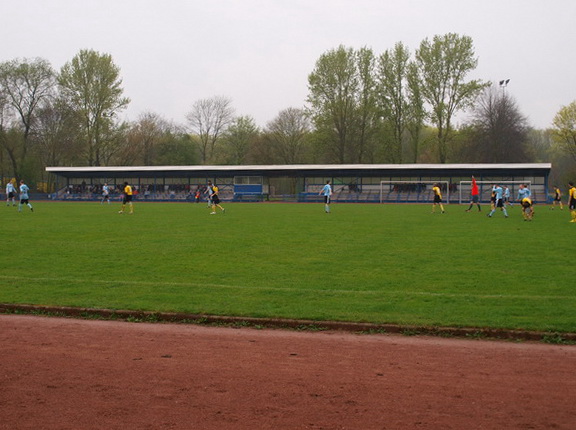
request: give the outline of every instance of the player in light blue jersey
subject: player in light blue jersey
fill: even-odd
[[[518,199],[520,202],[522,209],[524,220],[530,220],[531,222],[534,213],[533,206],[533,201],[531,197],[531,192],[527,185],[521,184],[519,187],[518,195]]]
[[[330,213],[330,205],[331,201],[332,189],[330,183],[329,179],[319,193],[319,195],[324,195],[325,211],[326,213]]]
[[[12,206],[16,206],[15,201],[16,189],[12,181],[11,181],[7,183],[6,188],[6,197],[7,195],[6,201],[6,205],[9,206],[10,204],[10,200],[12,200]]]
[[[491,211],[488,215],[488,217],[492,217],[497,208],[500,208],[506,218],[508,217],[507,211],[504,205],[503,200],[503,195],[504,191],[500,185],[496,184],[493,187],[493,192],[495,196],[495,199],[494,206]]]
[[[521,184],[519,187],[518,195],[518,199],[520,202],[525,198],[531,198],[531,192],[527,185]]]
[[[504,192],[503,197],[504,200],[503,201],[504,207],[511,206],[513,206],[512,201],[511,203],[510,198],[511,196],[509,187],[505,185],[503,187]]]
[[[18,206],[18,212],[22,212],[22,207],[25,203],[29,208],[33,213],[33,208],[31,204],[29,202],[29,197],[28,193],[29,191],[29,187],[25,184],[24,180],[21,180],[19,189],[20,193],[20,202]]]
[[[102,197],[101,204],[103,204],[106,200],[109,205],[110,203],[110,199],[109,197],[110,191],[109,187],[107,183],[105,183],[102,188]]]

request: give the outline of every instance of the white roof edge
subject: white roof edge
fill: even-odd
[[[160,171],[193,171],[216,170],[224,171],[237,170],[314,170],[349,169],[367,170],[376,169],[404,170],[415,169],[481,169],[508,168],[512,169],[527,168],[552,168],[552,163],[512,163],[492,164],[485,163],[481,164],[340,164],[309,164],[287,165],[217,165],[167,166],[100,166],[78,167],[46,167],[46,172],[74,172],[107,171],[114,172],[149,171],[153,172]]]

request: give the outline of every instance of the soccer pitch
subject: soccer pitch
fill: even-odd
[[[431,205],[332,204],[332,213],[325,215],[322,204],[256,204],[224,203],[227,212],[211,215],[205,204],[135,202],[135,215],[117,214],[120,204],[33,202],[35,212],[4,207],[0,229],[4,254],[0,283],[0,303],[82,307],[254,317],[387,323],[412,325],[518,329],[576,333],[576,293],[574,276],[573,245],[576,225],[569,223],[569,212],[537,205],[533,222],[523,222],[519,206],[509,209],[510,218],[505,219],[500,211],[488,220],[487,211],[465,213],[466,206],[446,205],[446,214],[431,214]]]

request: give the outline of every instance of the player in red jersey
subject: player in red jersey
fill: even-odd
[[[470,205],[466,212],[470,212],[470,211],[475,203],[478,207],[478,211],[481,211],[481,207],[479,203],[479,189],[474,176],[472,176],[472,180],[471,197]]]

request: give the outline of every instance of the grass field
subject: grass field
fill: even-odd
[[[521,329],[576,333],[576,283],[574,275],[574,241],[576,225],[569,223],[569,212],[537,207],[533,222],[523,222],[519,207],[511,208],[508,220],[498,211],[491,220],[479,212],[464,213],[465,206],[447,205],[447,214],[431,214],[429,205],[332,204],[332,214],[324,214],[322,204],[226,204],[226,214],[210,215],[204,204],[135,203],[135,215],[118,215],[119,204],[35,202],[35,213],[2,207],[1,237],[4,253],[0,275],[0,303],[30,304],[229,315],[423,325]]]

